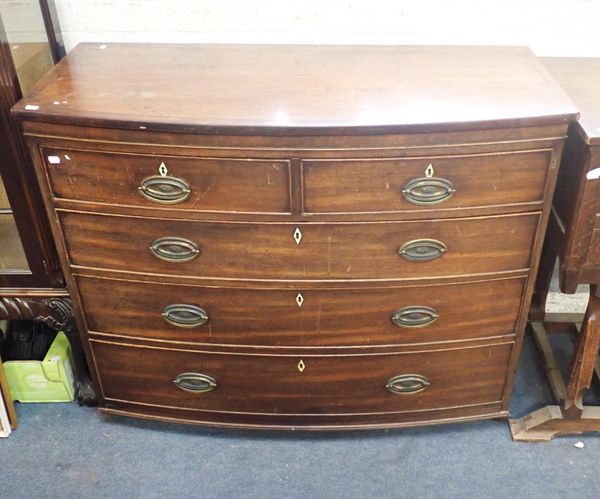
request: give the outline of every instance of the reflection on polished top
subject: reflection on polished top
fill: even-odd
[[[571,122],[577,113],[575,107],[542,65],[528,49],[516,47],[316,46],[117,44],[81,44],[56,66],[13,110],[16,117],[40,121],[126,128],[244,133],[259,128],[284,133],[320,133],[324,131],[349,131],[356,127],[369,127],[379,132],[444,131],[488,127]]]
[[[583,139],[590,145],[600,145],[600,58],[544,58],[543,63],[551,72],[554,77],[563,87],[576,105],[581,111],[581,115],[577,129],[581,132]]]

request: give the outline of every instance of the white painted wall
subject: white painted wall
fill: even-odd
[[[600,56],[600,0],[55,0],[67,50],[84,41],[125,42],[235,43],[405,44],[473,44],[528,45],[539,55]]]

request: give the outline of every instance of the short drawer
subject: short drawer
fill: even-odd
[[[113,400],[193,410],[281,415],[290,414],[304,415],[409,412],[496,402],[502,399],[512,344],[498,344],[466,349],[442,350],[414,353],[341,356],[313,356],[200,353],[191,351],[134,346],[92,339],[92,348],[104,396],[109,404]]]
[[[198,158],[53,149],[45,148],[43,154],[54,197],[80,201],[144,207],[169,207],[175,209],[213,212],[262,213],[290,213],[290,162],[282,160],[232,159],[220,158]]]
[[[89,214],[61,211],[60,216],[72,264],[106,269],[194,277],[303,280],[308,279],[384,279],[423,278],[495,272],[528,268],[532,244],[538,221],[538,213],[529,214],[411,222],[333,223],[273,223],[199,222]]]
[[[552,150],[530,151],[456,156],[347,160],[302,160],[305,212],[310,213],[339,213],[400,212],[436,209],[472,208],[542,202]]]
[[[281,346],[328,346],[393,345],[464,340],[514,334],[525,278],[516,278],[459,284],[398,288],[329,289],[305,288],[297,290],[273,289],[214,288],[78,276],[77,280],[89,329],[96,332],[170,341],[215,344]]]

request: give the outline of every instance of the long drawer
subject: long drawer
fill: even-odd
[[[78,276],[77,280],[89,329],[96,332],[167,341],[233,345],[297,346],[393,345],[463,340],[514,334],[525,278],[516,278],[458,284],[399,288],[362,288],[322,289],[306,287],[298,290],[215,288]]]
[[[533,239],[538,221],[538,213],[516,215],[408,222],[341,223],[267,223],[199,222],[88,214],[77,212],[61,211],[60,216],[72,265],[128,271],[173,275],[208,277],[299,280],[308,279],[382,279],[423,278],[495,272],[529,268]]]
[[[92,339],[92,348],[104,397],[109,405],[112,400],[201,411],[281,415],[289,414],[316,415],[397,413],[401,419],[402,413],[497,402],[502,399],[505,380],[512,344],[497,344],[465,349],[453,349],[413,353],[345,356],[305,356],[220,354],[126,345]]]

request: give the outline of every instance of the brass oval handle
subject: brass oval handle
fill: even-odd
[[[401,246],[397,253],[406,260],[415,261],[430,261],[441,257],[448,249],[446,245],[442,242],[434,239],[419,239],[410,241]]]
[[[392,321],[396,326],[406,328],[417,328],[426,326],[432,324],[439,316],[435,309],[425,306],[407,306],[396,311],[392,317]]]
[[[203,325],[208,321],[209,317],[205,310],[197,306],[188,304],[172,304],[165,307],[162,312],[162,316],[166,322],[178,327],[190,328]]]
[[[153,255],[160,259],[171,262],[177,263],[181,263],[190,261],[197,257],[200,253],[198,246],[193,242],[183,238],[175,237],[164,237],[157,239],[151,244],[150,249]]]
[[[189,198],[191,191],[188,182],[180,178],[172,176],[155,175],[145,178],[138,187],[138,191],[144,198],[157,203],[166,204],[175,204],[183,202]]]
[[[422,177],[416,178],[409,181],[402,190],[402,194],[405,199],[413,204],[420,205],[433,205],[441,203],[451,198],[455,191],[452,184],[449,180],[439,177]]]
[[[391,392],[397,394],[413,394],[421,392],[430,386],[430,382],[425,376],[416,374],[403,374],[392,377],[388,380],[386,385],[386,389]]]
[[[210,376],[199,373],[189,373],[181,373],[176,376],[173,382],[180,390],[193,393],[206,393],[216,388],[217,384],[216,380]]]

